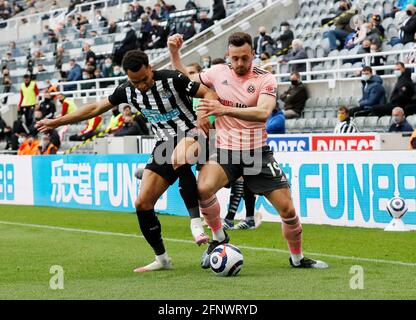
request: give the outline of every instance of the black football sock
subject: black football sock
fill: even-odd
[[[246,185],[244,182],[244,198],[246,210],[246,219],[254,219],[254,213],[256,196],[253,193]]]
[[[232,184],[231,189],[229,204],[228,212],[226,218],[224,219],[230,220],[234,220],[239,205],[244,192],[244,185],[243,187],[244,182],[239,180],[237,180]]]
[[[191,165],[185,164],[176,169],[175,172],[179,179],[179,191],[187,209],[191,218],[192,219],[196,218],[200,218],[200,213],[198,199],[197,183],[196,178],[193,172],[192,173]]]
[[[153,249],[156,255],[163,255],[166,251],[164,246],[162,237],[161,232],[161,226],[159,221],[153,209],[152,210],[142,211],[136,210],[137,215],[141,231],[146,240]]]

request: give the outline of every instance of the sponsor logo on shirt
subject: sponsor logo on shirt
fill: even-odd
[[[171,120],[178,117],[180,114],[179,110],[176,108],[166,113],[162,114],[157,110],[141,109],[142,114],[147,118],[149,122],[154,123],[165,122]]]

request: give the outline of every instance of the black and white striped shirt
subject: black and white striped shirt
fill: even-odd
[[[350,121],[345,121],[339,122],[336,126],[334,130],[334,133],[338,134],[357,133],[359,132],[358,128],[352,120],[348,120]]]
[[[133,106],[143,114],[151,125],[154,133],[159,140],[169,140],[177,136],[180,132],[185,133],[196,127],[196,115],[193,109],[191,97],[195,96],[201,84],[192,81],[187,77],[178,71],[166,70],[160,70],[158,71],[153,71],[153,78],[155,82],[151,89],[146,92],[142,92],[137,89],[128,81],[118,86],[113,93],[108,98],[111,104],[116,106],[122,103],[127,103]]]

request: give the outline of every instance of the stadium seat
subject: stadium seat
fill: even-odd
[[[391,116],[384,116],[380,118],[379,119],[377,124],[378,128],[383,128],[384,130],[382,131],[387,131],[389,129],[391,122]]]
[[[366,117],[364,117],[364,128],[366,132],[368,132],[375,131],[375,130],[377,127],[378,121],[378,117],[370,116]]]

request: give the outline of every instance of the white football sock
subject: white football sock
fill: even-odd
[[[292,254],[291,252],[291,256],[293,264],[296,266],[300,265],[300,262],[304,257],[302,253],[300,254]]]
[[[202,220],[199,218],[192,218],[191,221],[190,226],[193,237],[195,238],[205,232],[203,227]]]

